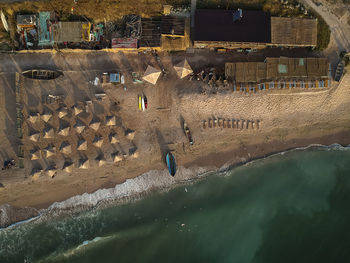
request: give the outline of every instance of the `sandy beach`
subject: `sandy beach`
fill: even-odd
[[[40,98],[47,90],[66,94],[65,104],[69,107],[75,103],[93,95],[101,88],[108,96],[108,100],[103,102],[93,101],[91,114],[80,119],[88,125],[95,117],[101,120],[107,115],[116,115],[120,120],[116,126],[112,128],[103,126],[98,133],[105,140],[102,148],[97,148],[92,145],[95,134],[88,130],[84,137],[88,142],[88,150],[82,153],[74,150],[70,157],[74,163],[73,173],[67,174],[62,169],[65,156],[59,152],[45,164],[45,160],[31,161],[28,156],[34,144],[28,140],[29,125],[24,124],[25,170],[17,168],[0,172],[0,181],[4,186],[0,191],[0,204],[8,204],[18,207],[48,208],[51,204],[84,193],[92,193],[99,189],[106,189],[151,171],[168,176],[161,178],[171,185],[195,177],[200,173],[240,164],[275,153],[312,144],[328,145],[336,143],[346,146],[350,143],[350,75],[345,75],[340,83],[333,83],[331,88],[312,90],[276,90],[247,94],[229,91],[225,89],[212,92],[200,82],[178,79],[172,67],[179,59],[167,54],[160,54],[165,68],[169,69],[169,73],[161,78],[156,86],[144,85],[132,85],[127,78],[127,92],[121,87],[116,87],[106,85],[98,88],[87,86],[88,82],[102,71],[88,69],[78,71],[86,61],[79,64],[71,57],[52,56],[50,60],[63,69],[64,77],[44,84],[39,81],[24,79],[25,93],[25,113],[35,110],[40,112],[44,110]],[[14,72],[1,73],[1,90],[2,94],[1,119],[3,129],[0,133],[2,139],[0,143],[2,159],[12,156],[16,149],[15,121],[14,90]],[[151,56],[145,54],[142,60],[136,55],[127,56],[118,54],[110,54],[110,60],[122,70],[127,63],[134,71],[143,71],[146,65],[154,63]],[[57,175],[53,178],[44,175],[37,180],[31,179],[30,172],[35,164],[49,165],[52,160],[58,167]],[[180,169],[177,175],[173,178],[168,175],[164,161],[164,154],[170,150],[174,151]],[[203,125],[204,120],[208,123],[209,118],[241,121],[239,128],[208,127]],[[115,150],[126,152],[133,147],[137,147],[138,158],[128,157],[117,163],[112,162],[111,155]],[[51,141],[58,149],[64,141],[69,141],[74,149],[80,135],[73,133],[68,137],[57,137]],[[137,98],[138,94],[146,94],[149,101],[149,109],[145,112],[140,112],[137,106]],[[194,140],[194,146],[189,145],[180,124],[184,119],[189,126]],[[211,61],[211,66],[222,67],[225,61],[231,61],[238,58],[218,56]],[[207,55],[187,58],[194,69],[199,69]],[[116,147],[108,143],[108,136],[114,130],[120,137],[120,143]],[[91,160],[90,169],[77,169],[76,164],[81,157]],[[100,167],[92,160],[101,153],[106,157],[106,164]],[[123,137],[126,128],[136,132],[132,140]],[[76,120],[74,116],[68,115],[66,122],[72,127]],[[55,130],[59,129],[59,119],[53,119],[51,124]],[[38,147],[42,150],[47,144],[39,141]],[[118,105],[117,109],[113,107],[115,101]],[[255,121],[254,129],[250,121]]]

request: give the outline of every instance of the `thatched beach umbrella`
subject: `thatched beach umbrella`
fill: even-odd
[[[43,138],[47,139],[51,139],[54,138],[54,129],[51,127],[46,127],[43,131]]]
[[[99,129],[101,123],[99,123],[101,122],[95,119],[94,119],[90,122],[89,126],[90,128],[96,131]]]
[[[41,119],[45,122],[48,122],[52,117],[52,113],[50,113],[50,112],[46,110],[47,111],[43,111],[45,112],[41,115]]]
[[[121,154],[118,152],[114,152],[116,153],[112,153],[112,158],[114,163],[116,163],[122,161],[122,159],[123,159]]]
[[[83,169],[88,169],[90,166],[89,160],[87,159],[80,159],[79,161],[78,168]]]
[[[125,130],[125,135],[129,140],[133,140],[135,135],[135,131],[128,128],[128,129]]]
[[[30,151],[30,159],[33,160],[37,160],[41,158],[40,150],[38,149],[34,149]]]
[[[70,132],[70,127],[68,126],[66,127],[61,127],[59,131],[58,132],[59,135],[64,136],[68,136]]]
[[[32,113],[29,113],[28,117],[28,121],[34,124],[35,123],[39,120],[40,116],[39,113],[35,112],[30,112]]]
[[[85,126],[81,121],[77,120],[74,126],[75,129],[78,134],[81,134],[85,128]]]
[[[66,107],[60,107],[58,110],[58,117],[61,119],[65,117],[66,115],[67,117],[68,112]]]
[[[119,140],[116,133],[112,132],[112,134],[111,132],[109,136],[110,142],[111,144],[115,144],[119,142]]]
[[[155,85],[157,81],[161,74],[161,72],[160,70],[153,67],[149,65],[146,70],[144,74],[144,75],[143,79],[148,82],[154,85]]]
[[[35,180],[39,179],[39,178],[42,174],[42,168],[33,168],[30,175],[31,175],[32,179]]]
[[[72,172],[73,168],[73,162],[67,161],[64,163],[63,169],[65,172],[70,173]]]
[[[99,155],[98,157],[97,155],[96,161],[98,166],[100,167],[104,165],[105,163],[106,165],[106,161],[104,157],[102,156],[104,155]]]
[[[52,178],[56,175],[57,171],[58,170],[54,167],[51,167],[46,170],[46,175]]]
[[[72,110],[75,116],[79,115],[82,111],[83,113],[83,109],[82,109],[76,104],[72,106]]]
[[[174,68],[177,74],[181,79],[187,76],[192,73],[194,72],[186,59],[182,61],[174,66]]]
[[[77,150],[82,151],[86,151],[88,147],[87,142],[85,139],[81,139],[78,141]]]
[[[40,137],[40,133],[37,131],[31,131],[29,135],[29,139],[34,142],[38,142],[38,141]]]
[[[45,149],[44,147],[44,152],[45,158],[47,158],[51,157],[55,155],[56,147],[53,145],[52,144],[48,145]]]
[[[95,136],[94,140],[93,141],[93,145],[96,147],[101,148],[103,143],[103,138],[100,136]]]
[[[66,141],[62,143],[60,148],[60,152],[66,154],[70,154],[72,152],[71,145]]]

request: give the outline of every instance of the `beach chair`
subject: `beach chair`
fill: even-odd
[[[241,125],[240,129],[244,129],[245,120],[241,120]]]
[[[227,128],[231,128],[231,120],[227,120]]]
[[[249,125],[250,121],[248,119],[246,122],[246,129],[249,129]]]
[[[236,124],[237,130],[240,126],[239,123],[240,125],[240,120],[238,119],[236,120]]]
[[[206,129],[206,120],[203,120],[203,129]]]
[[[226,128],[226,121],[227,120],[223,119],[223,128]]]
[[[235,119],[232,119],[232,128],[236,128],[236,123]]]
[[[259,119],[258,121],[257,119],[256,124],[257,129],[260,129],[261,125],[261,121]]]
[[[256,122],[252,121],[251,122],[252,129],[256,128],[255,127],[255,123]]]
[[[209,119],[208,123],[208,127],[211,128],[213,127],[212,120],[213,119]]]
[[[218,120],[218,127],[220,127],[221,129],[222,125],[222,119],[220,117]]]
[[[213,123],[213,127],[217,127],[218,123],[218,120],[216,119],[214,119]]]

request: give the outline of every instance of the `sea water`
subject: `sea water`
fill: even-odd
[[[215,174],[193,184],[177,187],[167,192],[153,194],[139,201],[98,211],[92,211],[62,218],[49,220],[44,223],[27,223],[8,229],[0,230],[0,262],[175,262],[279,262],[350,262],[350,150],[329,148],[300,150],[277,155],[242,166],[220,174]]]

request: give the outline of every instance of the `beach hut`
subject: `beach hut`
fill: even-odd
[[[66,107],[60,107],[58,110],[58,117],[61,119],[68,115],[68,112]]]
[[[128,129],[125,130],[125,135],[129,140],[133,140],[135,135],[135,131],[132,130],[128,128]]]
[[[41,115],[41,119],[45,122],[51,121],[50,120],[52,117],[52,113],[51,113],[48,111],[43,111],[45,112]]]
[[[115,126],[116,124],[116,117],[114,116],[106,116],[106,126]]]
[[[51,139],[54,138],[54,129],[50,127],[46,127],[43,131],[43,138],[47,139]]]
[[[149,65],[146,70],[144,74],[143,79],[144,80],[154,85],[155,85],[157,81],[161,74],[161,72],[160,70],[153,67]]]
[[[101,123],[99,123],[101,122],[95,119],[94,119],[90,122],[89,126],[90,128],[96,131],[99,129]]]
[[[78,134],[81,134],[85,128],[85,126],[81,121],[77,120],[74,126],[75,129]]]
[[[39,113],[35,112],[37,113],[32,112],[30,113],[29,113],[28,117],[28,121],[34,124],[35,123],[38,121],[40,116]]]
[[[88,146],[87,145],[87,141],[83,139],[81,139],[78,141],[77,150],[82,151],[83,151],[87,150]]]
[[[97,156],[96,160],[98,167],[100,167],[104,165],[105,163],[106,165],[106,161],[104,157],[102,156],[104,155],[101,155]]]
[[[44,147],[44,152],[45,158],[49,158],[55,155],[56,147],[52,144],[48,145],[45,149]]]
[[[174,68],[177,74],[181,79],[193,73],[193,71],[187,60],[186,59],[182,61],[174,66]]]
[[[64,164],[63,169],[65,172],[70,173],[72,172],[73,168],[73,162],[69,161],[66,161]]]
[[[114,163],[118,163],[118,162],[122,161],[122,157],[120,153],[118,152],[114,152],[116,153],[112,153],[112,158]]]
[[[34,149],[30,151],[30,159],[32,160],[36,160],[40,159],[41,155],[40,154],[40,150],[38,149]]]
[[[72,110],[75,116],[79,115],[82,111],[83,113],[83,109],[82,109],[76,104],[72,106]]]
[[[34,142],[38,142],[40,135],[41,134],[37,131],[31,131],[29,135],[29,139]]]
[[[93,141],[93,145],[96,147],[101,148],[103,143],[103,138],[100,136],[95,136],[94,140]]]
[[[70,132],[70,127],[68,126],[66,127],[61,127],[61,128],[58,132],[59,135],[64,136],[68,136]]]
[[[33,168],[30,175],[31,175],[32,179],[35,180],[39,179],[39,178],[42,174],[42,169],[41,167],[39,168]]]
[[[71,145],[66,141],[62,143],[60,148],[60,152],[66,154],[70,154],[72,152]]]
[[[87,159],[80,159],[79,162],[78,168],[83,169],[88,169],[90,167],[89,160]]]
[[[115,132],[111,132],[113,133],[110,133],[109,137],[110,141],[111,144],[115,144],[119,142],[119,140],[116,133]]]

